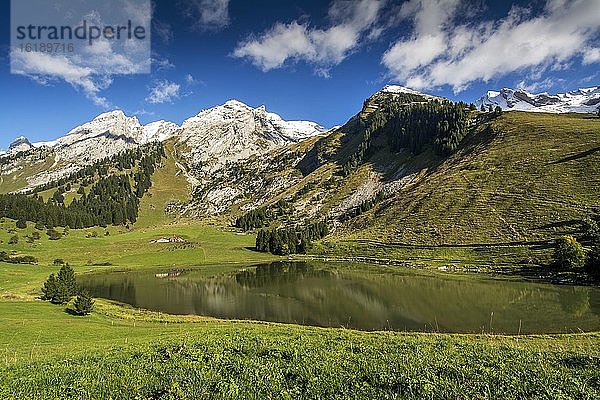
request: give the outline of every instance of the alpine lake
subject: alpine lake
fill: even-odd
[[[173,270],[88,273],[77,276],[80,284],[94,296],[129,304],[138,308],[172,314],[209,316],[223,319],[264,321],[328,327],[340,327],[371,331],[380,330],[457,333],[534,334],[586,332],[600,330],[600,288],[568,285],[559,285],[487,276],[469,276],[399,267],[355,265],[350,268],[342,264],[311,261],[303,262],[285,262],[245,266],[221,266]]]

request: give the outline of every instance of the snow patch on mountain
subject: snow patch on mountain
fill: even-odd
[[[422,96],[428,99],[441,99],[440,97],[420,92],[403,86],[397,85],[387,85],[378,93],[397,94],[401,94],[403,93],[415,95]]]
[[[188,154],[192,165],[196,166],[200,175],[208,174],[227,163],[262,154],[275,148],[293,143],[309,137],[322,134],[326,130],[318,124],[306,121],[284,121],[279,115],[268,112],[264,106],[253,108],[236,100],[229,100],[224,104],[201,112],[197,115],[184,121],[182,125],[182,130],[178,137],[181,142],[186,143],[191,150]]]
[[[482,106],[489,107],[494,107],[499,106],[505,110],[513,110],[535,112],[564,113],[570,112],[581,113],[596,113],[600,104],[600,87],[593,87],[574,90],[569,92],[552,95],[546,92],[537,94],[533,94],[523,89],[515,89],[505,88],[499,91],[489,91],[476,102],[477,109]]]
[[[7,154],[17,154],[17,153],[26,151],[31,149],[33,146],[26,137],[22,136],[16,138],[9,146]]]
[[[162,120],[150,123],[142,127],[142,133],[138,139],[138,141],[142,144],[154,141],[163,141],[168,139],[172,137],[180,128],[177,124],[167,121]]]

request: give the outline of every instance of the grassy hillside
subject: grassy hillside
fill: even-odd
[[[589,213],[592,206],[600,204],[600,119],[589,115],[561,115],[515,112],[509,112],[480,127],[464,140],[458,152],[428,171],[417,183],[406,188],[366,213],[349,221],[336,233],[335,238],[354,239],[369,239],[392,243],[435,244],[484,243],[547,240],[577,229],[577,222]]]
[[[157,226],[173,222],[177,217],[175,213],[169,213],[164,211],[168,206],[174,204],[185,203],[189,200],[191,188],[180,168],[177,165],[179,158],[178,150],[172,138],[164,143],[166,158],[162,160],[161,164],[156,170],[152,176],[152,186],[140,201],[138,220],[136,222],[136,227]]]

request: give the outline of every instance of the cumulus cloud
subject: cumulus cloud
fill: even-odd
[[[533,93],[549,89],[558,84],[566,82],[564,79],[554,78],[549,77],[544,80],[528,83],[524,80],[520,81],[517,85],[517,88]]]
[[[287,23],[278,22],[269,30],[258,36],[251,36],[237,45],[232,54],[234,57],[248,59],[256,66],[264,71],[283,67],[287,62],[306,61],[316,66],[315,70],[319,75],[327,77],[329,73],[329,68],[340,63],[367,38],[373,38],[379,36],[381,30],[375,25],[385,1],[373,0],[339,1],[333,2],[329,9],[328,16],[331,24],[324,29],[313,27],[308,23],[294,21]]]
[[[89,44],[85,41],[75,41],[73,51],[55,52],[28,52],[20,51],[18,46],[11,48],[11,72],[28,77],[43,85],[63,81],[80,90],[95,104],[106,109],[114,107],[101,93],[112,85],[114,75],[126,75],[150,72],[150,41],[127,38],[119,40],[110,40],[101,36]],[[110,5],[104,5],[104,9],[89,11],[86,6],[72,8],[78,12],[65,17],[64,25],[80,26],[84,20],[91,26],[114,26],[102,19],[102,15],[114,18],[109,9]],[[149,26],[151,11],[150,2],[123,0],[119,4],[120,10],[137,25]],[[54,5],[67,4],[59,2]]]
[[[585,64],[589,64],[593,63],[600,62],[600,48],[585,48],[583,52],[583,63]]]
[[[63,55],[52,55],[48,53],[34,52],[25,52],[13,51],[11,55],[12,68],[12,72],[21,75],[27,76],[41,84],[46,85],[55,80],[61,79],[70,84],[75,88],[84,92],[87,97],[97,105],[104,108],[110,108],[111,106],[107,99],[99,94],[101,90],[105,89],[112,83],[112,79],[107,76],[96,76],[95,72],[92,68],[79,66]]]
[[[176,83],[165,80],[158,80],[160,81],[155,81],[152,87],[150,87],[149,93],[145,100],[149,103],[153,104],[172,103],[174,99],[180,98],[180,85]]]
[[[475,22],[464,19],[467,0],[410,0],[401,7],[399,18],[415,21],[411,35],[395,42],[383,55],[382,62],[388,70],[391,77],[409,86],[418,89],[450,85],[457,92],[464,90],[471,83],[478,80],[486,82],[496,77],[517,71],[527,71],[539,76],[547,69],[558,70],[568,68],[574,57],[581,56],[584,63],[600,62],[599,50],[588,47],[600,31],[597,17],[600,13],[600,2],[595,0],[548,0],[543,10],[537,15],[532,15],[532,9],[514,6],[502,20]]]
[[[229,10],[229,4],[230,0],[192,0],[187,3],[184,11],[187,17],[191,19],[194,22],[193,26],[201,30],[217,31],[227,27],[230,23]]]

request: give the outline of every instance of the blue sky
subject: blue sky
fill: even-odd
[[[112,75],[93,73],[73,79],[68,71],[49,68],[47,73],[10,74],[10,1],[0,0],[0,148],[6,148],[15,136],[24,135],[34,141],[54,139],[105,111],[119,107],[129,115],[137,115],[143,124],[163,118],[178,123],[202,110],[234,98],[256,107],[262,105],[286,119],[313,120],[327,127],[342,124],[359,110],[365,98],[387,84],[400,84],[455,100],[474,101],[488,90],[519,86],[534,92],[561,92],[600,84],[600,51],[598,47],[600,4],[598,0],[512,2],[452,0],[428,0],[388,1],[366,0],[344,1],[158,0],[153,3],[152,74]]]

